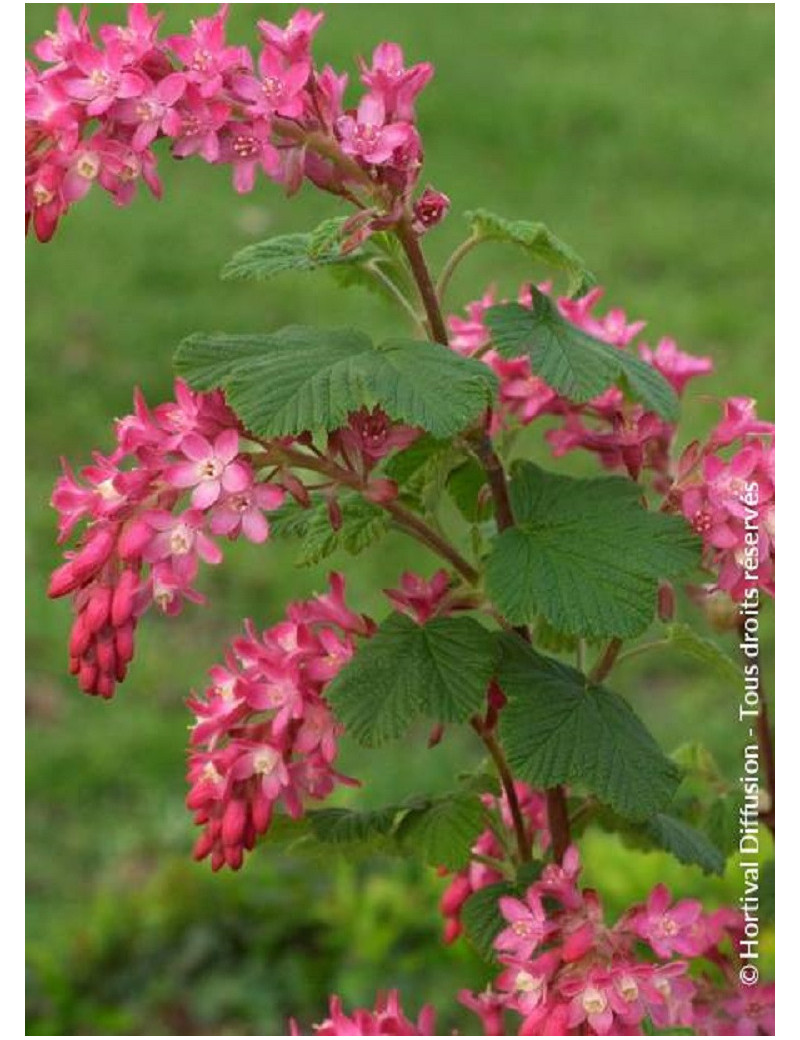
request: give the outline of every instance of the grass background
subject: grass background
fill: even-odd
[[[429,872],[401,864],[290,863],[265,844],[237,877],[215,877],[188,859],[194,830],[182,804],[187,693],[202,677],[243,615],[265,623],[278,617],[286,600],[322,587],[327,567],[298,572],[285,545],[232,547],[223,566],[201,579],[211,603],[168,623],[150,616],[143,624],[132,674],[111,705],[80,696],[65,670],[69,607],[43,596],[48,573],[58,559],[48,498],[61,453],[78,462],[110,446],[109,423],[130,409],[131,389],[137,382],[154,403],[170,395],[170,351],[194,330],[252,331],[295,321],[360,324],[378,334],[396,331],[398,319],[385,303],[359,291],[337,292],[323,274],[290,276],[266,286],[218,282],[219,267],[238,247],[269,234],[305,229],[335,211],[332,201],[307,190],[289,204],[266,182],[247,198],[234,195],[226,170],[163,158],[164,200],[143,197],[119,212],[97,191],[74,209],[49,246],[27,242],[28,567],[27,831],[30,1034],[279,1034],[291,1012],[306,1022],[320,1019],[328,991],[368,1004],[379,986],[401,985],[413,1010],[429,998],[446,1007],[460,985],[483,986],[486,972],[464,946],[440,952],[435,904],[441,885]],[[755,395],[765,417],[773,412],[773,5],[692,4],[386,5],[330,5],[314,53],[340,69],[387,37],[401,42],[410,60],[434,61],[437,76],[418,104],[427,157],[425,178],[451,195],[453,215],[428,240],[435,264],[464,236],[460,213],[480,205],[510,217],[543,219],[586,258],[615,304],[648,321],[648,340],[672,334],[685,349],[715,356],[716,374],[694,388],[686,407],[685,439],[704,431],[725,394]],[[739,754],[735,694],[690,664],[657,658],[628,666],[617,681],[668,748],[690,737],[706,741],[733,777]],[[598,878],[613,910],[641,897],[657,878],[714,902],[739,895],[734,872],[719,882],[596,835],[588,839],[589,880]],[[469,737],[454,733],[435,752],[394,746],[374,761],[350,748],[347,764],[371,777],[359,799],[377,804],[410,791],[443,786],[478,754]],[[352,600],[361,610],[382,611],[378,588],[395,582],[403,567],[430,565],[413,546],[394,538],[348,567]],[[488,247],[467,260],[452,289],[453,309],[480,294],[489,280],[509,295],[530,271],[502,247]],[[256,17],[285,21],[289,5],[233,4],[229,36],[250,43]],[[214,11],[211,5],[166,5],[166,31],[184,31],[190,17]],[[54,24],[55,4],[26,6],[29,41]],[[91,4],[92,25],[124,18],[124,5]],[[443,1032],[462,1021],[456,1010],[440,1020]],[[770,657],[771,618],[766,611],[764,651]]]

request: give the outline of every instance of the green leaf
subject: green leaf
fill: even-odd
[[[499,910],[498,902],[501,897],[515,894],[515,887],[511,882],[503,881],[486,886],[474,892],[465,902],[461,911],[461,919],[466,934],[480,954],[487,959],[492,959],[494,940],[507,923]]]
[[[426,862],[435,866],[443,866],[456,870],[466,865],[470,858],[470,849],[486,825],[485,809],[476,794],[458,793],[435,799],[422,807],[410,809],[399,823],[397,830],[397,837],[402,846],[413,851]]]
[[[447,477],[447,489],[463,517],[471,523],[482,523],[491,518],[493,511],[492,497],[484,493],[487,486],[485,470],[475,460],[470,459],[453,469]]]
[[[540,614],[559,632],[589,637],[629,637],[641,633],[652,621],[656,606],[658,579],[678,577],[699,563],[699,542],[682,519],[648,511],[639,502],[641,491],[635,483],[621,477],[578,479],[549,473],[526,461],[513,466],[510,494],[516,525],[497,536],[487,562],[486,588],[499,610],[514,624],[530,623]]]
[[[375,346],[366,334],[350,328],[319,329],[314,327],[290,326],[268,335],[195,334],[182,342],[175,356],[176,369],[196,390],[224,389],[228,402],[251,433],[269,439],[321,428],[329,431],[342,425],[351,411],[380,405],[393,420],[422,427],[438,437],[449,437],[478,419],[491,399],[495,379],[484,364],[460,356],[436,343],[396,339]]]
[[[487,685],[493,673],[496,651],[495,637],[473,619],[465,616],[434,618],[422,626],[403,614],[393,613],[378,629],[373,637],[361,645],[358,651],[328,687],[326,696],[350,734],[363,745],[376,746],[401,735],[414,720],[421,716],[444,722],[462,722],[484,707]]]
[[[659,847],[667,851],[683,864],[700,866],[704,873],[723,874],[725,867],[725,856],[704,834],[684,821],[670,815],[658,813],[644,827],[645,834]]]
[[[264,281],[287,271],[308,271],[331,265],[360,266],[368,256],[366,250],[358,249],[343,255],[341,251],[341,219],[327,220],[311,233],[295,233],[278,236],[247,246],[235,254],[222,270],[223,280],[243,279]]]
[[[667,628],[667,637],[671,645],[677,650],[700,661],[711,669],[732,688],[737,688],[741,682],[741,673],[735,662],[714,642],[698,634],[689,625],[682,623],[672,623]]]
[[[580,671],[541,655],[515,636],[505,635],[501,638],[501,657],[496,677],[508,699],[500,718],[501,739],[512,774],[536,787],[550,787],[561,783],[579,784],[625,817],[642,820],[668,807],[680,780],[680,771],[660,748],[625,700],[603,687],[591,684]]]
[[[292,500],[270,515],[270,526],[273,536],[299,538],[301,542],[296,560],[297,566],[313,566],[339,549],[343,549],[352,555],[356,555],[373,545],[389,528],[388,514],[356,493],[346,493],[339,496],[338,500],[341,513],[341,523],[337,531],[331,527],[326,501],[319,501],[309,508],[302,508]]]
[[[404,500],[414,503],[420,511],[426,514],[434,514],[445,488],[449,473],[464,460],[464,451],[450,440],[437,439],[426,434],[403,451],[396,454],[389,459],[385,467],[386,475],[397,482]]]
[[[402,806],[392,805],[378,810],[358,811],[342,808],[330,808],[308,812],[312,832],[317,839],[325,843],[338,844],[364,843],[387,838],[392,834],[398,815],[404,811]]]
[[[669,421],[677,420],[679,408],[676,394],[665,378],[654,368],[630,353],[591,337],[562,316],[551,298],[533,288],[533,305],[530,309],[514,302],[489,308],[486,317],[494,348],[505,357],[513,357],[525,354],[530,358],[532,371],[562,396],[579,403],[590,400],[614,385],[621,385],[628,394]]]
[[[508,220],[483,209],[479,209],[465,214],[474,234],[486,241],[496,241],[517,246],[524,250],[528,257],[535,262],[541,262],[564,272],[568,277],[568,295],[584,294],[596,281],[584,262],[573,250],[555,235],[543,223],[518,220]]]

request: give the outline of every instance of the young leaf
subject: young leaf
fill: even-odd
[[[678,398],[667,380],[654,368],[630,353],[591,337],[561,315],[555,302],[548,296],[533,288],[533,305],[530,309],[514,302],[490,308],[485,315],[494,347],[502,356],[513,357],[525,354],[530,358],[532,371],[562,396],[579,403],[590,400],[614,385],[620,385],[633,397],[670,422],[678,418]]]
[[[287,503],[270,516],[270,525],[273,535],[299,538],[301,542],[296,560],[297,566],[313,566],[339,549],[343,549],[352,555],[357,555],[383,536],[389,528],[388,516],[384,511],[355,493],[347,493],[339,496],[341,519],[339,528],[335,531],[331,525],[326,501],[318,501],[312,507],[304,509],[293,502]]]
[[[469,860],[471,847],[486,825],[485,810],[478,796],[464,792],[441,797],[417,808],[411,808],[399,823],[396,834],[402,846],[413,850],[415,854],[431,865],[442,866],[455,870],[465,866]]]
[[[358,651],[328,687],[326,696],[351,735],[363,745],[376,746],[401,735],[414,720],[421,716],[444,722],[463,722],[484,707],[487,685],[495,668],[496,644],[494,636],[473,619],[465,616],[435,618],[420,626],[407,616],[394,612]]]
[[[615,693],[589,682],[581,672],[554,660],[540,655],[517,637],[504,635],[501,639],[501,657],[497,672],[498,681],[508,699],[500,718],[500,736],[513,775],[535,787],[549,787],[563,783],[579,784],[625,817],[642,820],[668,807],[680,780],[679,769],[662,751],[627,702]]]
[[[474,234],[485,241],[496,241],[520,247],[532,261],[541,262],[564,272],[568,277],[568,295],[582,295],[597,281],[581,258],[542,223],[519,220],[508,220],[483,209],[465,213]]]
[[[342,425],[351,411],[380,405],[393,420],[421,427],[438,437],[449,437],[478,419],[491,399],[495,379],[484,364],[460,356],[436,343],[394,339],[376,346],[364,333],[348,328],[320,329],[312,327],[290,326],[268,335],[195,334],[182,342],[175,356],[176,369],[196,390],[224,389],[228,402],[253,434],[267,438],[294,435],[310,429],[332,430]]]
[[[737,688],[741,681],[740,671],[732,659],[714,642],[698,634],[689,625],[682,623],[672,623],[667,628],[667,636],[671,645],[678,650],[706,665],[733,688]]]
[[[221,271],[223,280],[243,279],[264,281],[289,270],[307,271],[331,265],[360,266],[368,256],[365,249],[357,249],[345,255],[341,254],[341,219],[326,221],[312,232],[286,234],[249,245],[237,252]]]
[[[699,560],[699,543],[682,519],[648,511],[639,503],[640,489],[631,481],[618,477],[581,479],[551,474],[526,461],[513,466],[510,495],[517,526],[505,531],[496,538],[487,563],[486,586],[497,607],[511,623],[530,623],[540,614],[559,632],[589,637],[630,637],[643,631],[654,618],[658,578],[677,577],[691,569]]]

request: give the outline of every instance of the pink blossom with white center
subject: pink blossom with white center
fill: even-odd
[[[219,564],[222,558],[221,551],[203,531],[204,519],[202,512],[195,508],[178,515],[162,510],[147,511],[143,519],[154,532],[154,536],[143,552],[143,558],[150,563],[168,562],[175,577],[183,584],[189,585],[196,575],[199,557],[209,564]]]
[[[233,86],[236,93],[245,103],[248,114],[254,117],[268,117],[275,115],[296,120],[302,115],[305,107],[304,90],[311,71],[310,61],[304,60],[287,64],[286,60],[271,47],[266,47],[258,57],[260,79],[250,75],[238,75],[233,78]]]
[[[196,510],[206,510],[216,503],[223,493],[237,494],[248,490],[252,484],[252,473],[245,463],[237,459],[239,447],[239,436],[237,430],[225,430],[216,437],[213,444],[199,434],[190,433],[181,441],[180,452],[189,460],[167,468],[164,474],[166,481],[173,486],[181,489],[194,488],[191,501]]]
[[[413,126],[405,122],[390,124],[385,123],[386,116],[384,102],[378,97],[367,93],[358,105],[356,116],[344,115],[337,122],[336,127],[340,140],[342,151],[371,165],[381,165],[387,163],[392,157],[395,150],[409,144],[414,138]]]
[[[255,544],[262,544],[269,537],[269,524],[264,514],[279,508],[285,501],[286,493],[284,489],[272,484],[254,484],[241,491],[224,494],[216,503],[210,515],[209,528],[213,534],[225,535],[233,539],[240,534]]]
[[[524,901],[508,896],[502,896],[498,902],[499,909],[508,924],[498,935],[494,943],[496,949],[519,960],[527,960],[531,954],[544,940],[553,929],[548,921],[540,897],[533,887],[527,893]]]
[[[135,127],[131,141],[134,151],[141,151],[149,147],[160,132],[167,133],[167,128],[170,124],[168,114],[182,96],[186,87],[186,81],[183,75],[175,73],[166,76],[157,83],[148,85],[147,89],[135,98],[120,101],[114,106],[113,115],[123,125]]]
[[[99,116],[105,113],[117,100],[136,97],[147,89],[147,79],[141,72],[125,70],[127,58],[124,47],[112,42],[104,52],[87,43],[80,42],[74,45],[70,57],[78,76],[71,73],[65,76],[64,87],[69,96],[86,103],[87,116]]]
[[[666,885],[660,884],[653,889],[644,908],[634,914],[630,921],[629,927],[639,936],[647,942],[659,957],[668,958],[676,953],[688,956],[698,956],[702,951],[702,945],[691,932],[702,912],[702,905],[696,900],[681,900],[670,909],[671,897]]]
[[[614,1014],[609,996],[610,981],[606,973],[594,972],[572,985],[564,984],[562,990],[566,996],[571,996],[570,1010],[567,1025],[572,1029],[586,1023],[597,1035],[606,1035],[610,1034],[614,1018]]]

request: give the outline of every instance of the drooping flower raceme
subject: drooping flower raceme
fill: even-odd
[[[302,816],[305,799],[323,800],[339,783],[355,783],[333,769],[341,726],[336,722],[324,698],[325,687],[354,653],[354,636],[368,636],[374,627],[370,620],[351,611],[345,603],[343,577],[334,573],[328,594],[290,605],[285,620],[260,633],[248,622],[245,635],[232,641],[224,663],[211,669],[208,689],[188,702],[197,717],[192,731],[187,804],[204,830],[194,849],[199,860],[210,856],[212,868],[241,866],[243,856],[269,828],[276,805],[281,804],[291,818]]]
[[[239,537],[262,543],[270,532],[265,514],[281,505],[286,493],[278,484],[261,481],[248,453],[242,451],[242,428],[219,392],[196,394],[180,381],[176,382],[176,401],[149,410],[141,394],[136,393],[134,413],[116,422],[117,446],[110,456],[99,455],[76,476],[66,462],[51,499],[59,514],[60,541],[67,541],[79,525],[83,529],[75,549],[66,552],[67,561],[52,574],[48,592],[51,597],[73,596],[75,615],[70,642],[70,667],[85,692],[109,698],[125,675],[134,650],[134,633],[139,618],[153,603],[166,614],[178,614],[185,600],[201,602],[203,598],[193,587],[200,563],[219,564],[223,554],[214,536]]]

